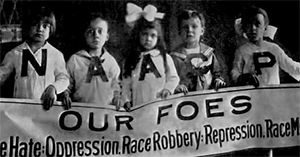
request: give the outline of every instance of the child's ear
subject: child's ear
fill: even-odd
[[[205,31],[205,28],[203,26],[201,29],[201,35],[203,35]]]
[[[108,32],[107,34],[106,39],[106,41],[108,41],[110,36]]]

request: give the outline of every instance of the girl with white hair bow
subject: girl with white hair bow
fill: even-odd
[[[127,12],[126,21],[130,26],[134,26],[131,36],[128,54],[125,61],[124,78],[122,82],[122,95],[125,103],[124,107],[128,112],[132,106],[136,106],[153,100],[157,98],[165,99],[167,96],[171,95],[178,84],[179,80],[172,58],[167,54],[161,26],[159,19],[163,18],[164,13],[158,13],[156,8],[152,5],[148,5],[143,9],[131,3],[127,3]]]

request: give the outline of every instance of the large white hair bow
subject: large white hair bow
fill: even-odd
[[[129,23],[133,22],[137,20],[142,16],[148,21],[150,22],[155,20],[153,19],[157,18],[162,19],[164,15],[164,13],[161,13],[157,12],[157,8],[155,6],[151,5],[147,5],[144,9],[144,10],[136,5],[132,3],[127,3],[127,14],[125,18],[126,22]]]
[[[274,26],[270,25],[268,25],[266,30],[264,32],[264,36],[266,37],[270,37],[273,41],[274,39],[274,37],[276,33],[278,28]]]

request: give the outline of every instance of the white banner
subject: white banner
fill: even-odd
[[[300,146],[299,114],[300,110],[300,84],[287,84],[289,85],[270,86],[255,88],[249,86],[221,89],[217,92],[210,90],[191,93],[185,96],[181,94],[173,96],[166,100],[159,100],[136,107],[130,112],[120,111],[115,111],[114,106],[100,107],[96,104],[78,103],[73,102],[71,110],[64,111],[59,102],[47,112],[43,110],[40,102],[21,99],[0,99],[0,156],[120,156],[198,156],[223,153],[252,148],[270,148]]]

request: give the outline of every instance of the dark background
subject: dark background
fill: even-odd
[[[159,12],[165,13],[165,18],[161,21],[164,27],[165,39],[167,45],[170,50],[174,49],[181,41],[178,35],[176,16],[181,9],[193,8],[204,13],[206,20],[206,27],[204,37],[204,42],[208,45],[216,49],[215,54],[220,61],[224,69],[223,76],[229,84],[231,83],[230,74],[231,67],[236,46],[236,41],[234,27],[234,22],[246,6],[251,5],[255,5],[266,10],[269,16],[270,24],[278,28],[277,34],[275,39],[283,45],[288,55],[298,62],[300,61],[299,44],[299,1],[227,1],[215,0],[211,1],[205,0],[193,1],[187,0],[183,1],[167,0],[153,1],[123,0],[95,0],[55,1],[37,1],[27,0],[17,1],[15,10],[13,10],[13,1],[5,0],[1,8],[1,25],[7,24],[7,20],[4,20],[3,15],[7,17],[14,12],[12,20],[10,24],[21,24],[25,17],[30,12],[30,8],[43,5],[51,8],[55,12],[57,23],[57,30],[55,34],[49,38],[49,42],[63,53],[67,62],[70,56],[82,48],[83,35],[80,29],[81,22],[86,18],[86,14],[96,10],[101,12],[106,16],[110,18],[110,38],[106,45],[107,49],[117,60],[121,67],[123,62],[127,39],[129,35],[128,27],[125,23],[126,7],[127,2],[131,2],[143,8],[148,4],[155,5]],[[0,96],[5,97],[10,97],[11,90],[13,89],[13,77],[0,89]],[[20,43],[4,43],[0,44],[0,61],[2,61],[6,53]],[[297,82],[287,74],[281,71],[281,83],[293,83]],[[7,92],[3,92],[4,87]]]

